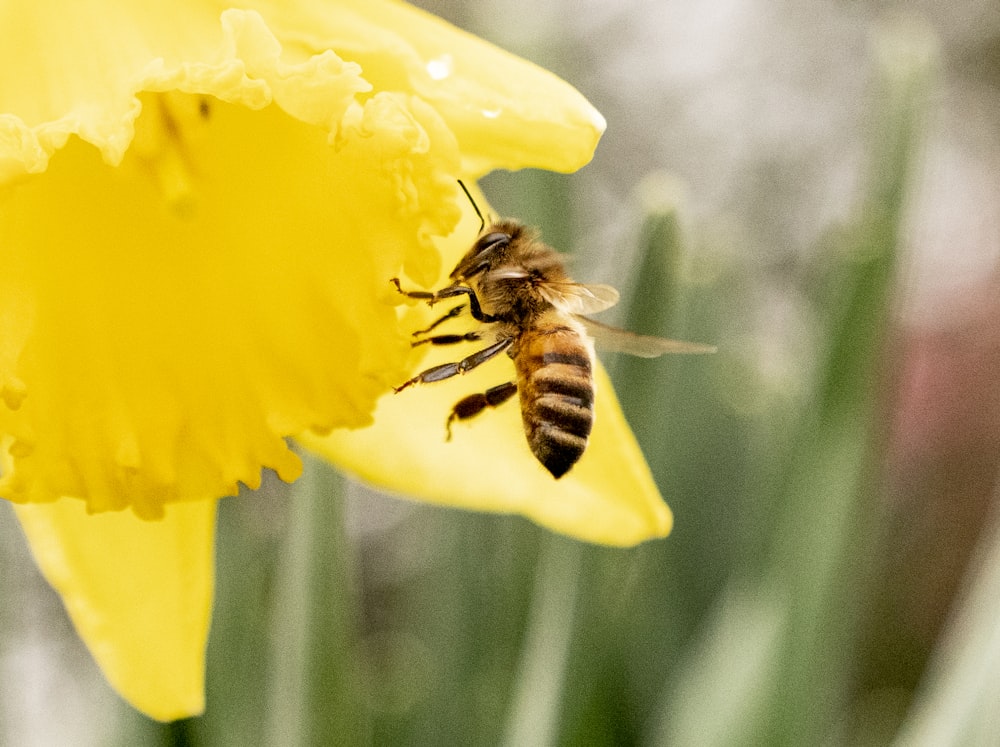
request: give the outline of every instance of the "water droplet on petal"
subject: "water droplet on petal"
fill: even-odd
[[[438,57],[428,61],[426,64],[426,69],[430,77],[434,80],[442,80],[451,75],[453,68],[453,58],[451,54],[445,53]]]

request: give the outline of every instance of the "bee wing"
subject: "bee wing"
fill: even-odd
[[[594,338],[600,348],[612,352],[619,352],[646,358],[653,358],[668,353],[677,353],[700,354],[717,352],[715,346],[637,334],[615,327],[610,326],[579,315],[574,315],[584,326],[589,335]]]
[[[520,266],[507,266],[499,268],[491,269],[488,274],[491,280],[512,280],[530,278],[530,273]]]
[[[590,285],[571,282],[545,282],[538,286],[539,292],[545,300],[561,311],[575,315],[600,312],[615,305],[619,299],[619,292],[611,286],[599,284]]]

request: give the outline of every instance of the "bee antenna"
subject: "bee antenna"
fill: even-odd
[[[467,188],[460,178],[457,182],[469,200],[481,222],[480,232],[481,234],[485,226],[485,220],[478,206]]]

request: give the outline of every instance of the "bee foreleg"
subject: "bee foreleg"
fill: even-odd
[[[395,277],[389,279],[395,286],[397,291],[401,294],[409,298],[425,300],[432,304],[437,300],[436,294],[431,292],[423,291],[407,291],[402,289],[399,278]]]
[[[497,317],[484,313],[475,292],[471,287],[460,285],[452,285],[435,292],[421,291],[407,291],[402,289],[399,279],[395,277],[390,279],[399,293],[409,298],[427,301],[429,305],[433,305],[442,299],[449,298],[459,295],[469,295],[470,312],[476,320],[489,323],[498,321]],[[434,326],[444,320],[440,319]]]
[[[517,384],[512,381],[490,388],[486,392],[469,395],[458,402],[453,408],[446,422],[446,440],[451,440],[451,424],[457,420],[465,420],[473,417],[487,408],[495,408],[507,401],[517,392]]]
[[[506,349],[513,343],[513,338],[504,338],[483,349],[476,352],[459,361],[439,365],[429,368],[395,388],[393,392],[397,393],[412,385],[420,383],[430,383],[443,380],[459,374],[463,374],[487,361]]]
[[[460,285],[453,285],[445,288],[435,293],[435,300],[443,298],[453,297],[457,295],[467,295],[469,298],[469,309],[472,316],[478,321],[486,323],[499,322],[498,318],[483,311],[475,291],[471,287]]]

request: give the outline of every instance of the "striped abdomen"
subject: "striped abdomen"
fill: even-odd
[[[517,371],[517,385],[521,404],[523,423],[530,448],[539,461],[558,479],[578,461],[585,449],[593,423],[594,386],[592,372],[592,352],[581,331],[573,327],[559,325],[526,331],[519,339],[514,360]]]

